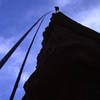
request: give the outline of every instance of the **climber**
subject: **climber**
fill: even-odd
[[[57,6],[55,6],[55,10],[57,14],[59,11],[59,7]]]

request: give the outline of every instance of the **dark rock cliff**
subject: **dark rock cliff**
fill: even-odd
[[[76,22],[72,20],[60,12],[59,13],[53,14],[51,20],[51,21],[43,34],[44,38],[42,45],[43,46],[40,53],[39,54],[37,60],[37,68],[36,70],[31,76],[26,83],[25,82],[24,88],[26,92],[25,97],[24,95],[23,100],[76,100],[100,100],[100,76],[99,78],[100,72],[100,59],[99,61],[100,55],[100,34],[88,28],[83,26]]]

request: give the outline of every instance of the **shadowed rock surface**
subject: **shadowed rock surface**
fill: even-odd
[[[76,22],[72,20],[60,12],[59,13],[53,14],[51,20],[51,21],[43,34],[44,39],[42,43],[42,48],[38,56],[37,61],[37,68],[35,72],[33,73],[26,83],[25,82],[24,88],[26,92],[25,97],[24,95],[23,100],[100,100],[100,72],[100,44],[100,34],[88,28],[83,26]]]

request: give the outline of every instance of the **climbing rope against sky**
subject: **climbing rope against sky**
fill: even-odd
[[[23,62],[19,73],[16,81],[11,95],[10,98],[10,100],[13,100],[14,97],[17,89],[18,87],[18,86],[21,76],[22,73],[27,59],[33,44],[36,36],[40,28],[42,23],[44,20],[46,16],[44,16],[41,20],[40,24],[36,31],[36,33],[34,35],[30,45],[28,49]]]
[[[9,51],[1,60],[0,63],[0,70],[3,66],[11,56],[17,48],[22,42],[30,32],[38,23],[42,18],[46,16],[53,11],[50,11],[46,13],[37,20],[35,24],[33,24],[31,28],[22,36],[19,40]]]

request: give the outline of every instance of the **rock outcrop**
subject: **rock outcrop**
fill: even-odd
[[[51,20],[51,21],[43,34],[44,39],[42,43],[42,48],[38,56],[37,61],[36,71],[32,74],[26,83],[25,82],[24,88],[26,92],[25,97],[24,95],[23,100],[100,100],[100,72],[100,37],[99,33],[96,32],[72,20],[60,12],[59,13],[53,14]]]

